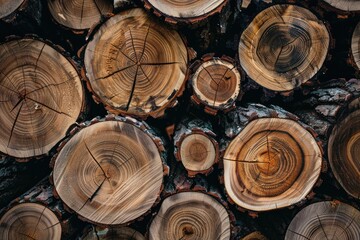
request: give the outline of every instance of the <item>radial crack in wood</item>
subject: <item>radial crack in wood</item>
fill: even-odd
[[[83,30],[91,28],[95,24],[100,22],[102,16],[112,13],[113,7],[111,1],[103,0],[65,0],[67,1],[59,0],[50,0],[47,1],[50,12],[55,20],[60,24],[74,30]]]
[[[360,199],[360,109],[351,113],[344,119],[335,126],[329,138],[328,149],[328,153],[330,165],[335,177],[346,192],[356,198]]]
[[[151,223],[149,231],[149,240],[166,239],[173,239],[177,240],[182,239],[197,239],[220,240],[230,239],[230,221],[228,212],[220,203],[210,196],[199,192],[181,192],[168,197],[164,200],[158,213]]]
[[[97,98],[107,106],[109,111],[116,113],[123,113],[143,117],[151,116],[156,117],[161,116],[166,108],[172,106],[177,96],[182,93],[187,74],[187,64],[188,58],[187,49],[179,34],[154,20],[141,9],[133,9],[122,12],[111,18],[100,28],[86,48],[85,53],[85,66],[87,75],[92,91]]]
[[[250,122],[230,144],[227,148],[224,155],[224,181],[226,190],[231,199],[238,205],[246,209],[257,211],[265,211],[290,206],[304,199],[317,181],[320,174],[322,162],[322,153],[316,141],[312,135],[298,123],[292,120],[276,118],[262,118]],[[255,164],[250,164],[252,160]]]
[[[308,10],[299,6],[282,4],[270,7],[259,13],[242,34],[239,45],[239,58],[242,66],[250,78],[262,86],[271,90],[278,91],[287,91],[292,90],[311,79],[321,68],[326,58],[329,46],[330,37],[326,27],[315,15]]]
[[[3,64],[0,67],[0,85],[0,101],[1,99],[0,109],[2,116],[0,122],[0,151],[9,155],[19,158],[28,158],[45,154],[59,142],[65,135],[67,130],[78,118],[83,109],[84,99],[84,95],[80,78],[75,68],[69,60],[56,50],[49,45],[39,40],[29,39],[24,39],[8,41],[0,45],[0,60]]]
[[[48,208],[42,205],[34,203],[23,203],[15,206],[10,209],[1,217],[0,222],[0,237],[2,240],[25,239],[38,240],[45,239],[49,239],[60,240],[62,232],[61,224],[56,224],[60,222],[59,221],[56,215]]]
[[[106,121],[93,124],[81,130],[68,140],[56,158],[53,173],[54,185],[59,196],[66,205],[88,221],[99,224],[114,225],[127,223],[139,217],[150,209],[159,195],[163,179],[163,163],[158,147],[149,134],[135,126],[142,123],[132,124],[120,121]]]
[[[345,240],[360,239],[360,211],[353,207],[344,203],[338,202],[331,202],[327,201],[325,202],[320,202],[309,205],[300,211],[291,222],[286,232],[285,240],[301,240],[305,239],[318,240],[324,240],[322,239],[333,240],[337,239]]]

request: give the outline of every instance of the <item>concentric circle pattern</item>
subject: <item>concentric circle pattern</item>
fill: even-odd
[[[31,239],[36,240],[49,239],[56,240],[60,240],[62,231],[61,226],[57,217],[51,210],[46,207],[39,204],[31,203],[23,203],[13,207],[4,214],[0,220],[0,239],[5,240]]]
[[[325,201],[327,202],[319,202],[308,206],[300,211],[291,222],[288,228],[285,236],[285,240],[301,240],[305,239],[318,240],[328,239],[349,240],[360,239],[360,211],[349,205],[342,203]]]
[[[112,12],[113,8],[111,1],[103,0],[48,0],[48,5],[50,12],[55,20],[62,25],[72,29],[78,30],[82,30],[91,28],[94,24],[99,23],[102,15],[108,14]]]
[[[301,200],[308,194],[318,178],[320,174],[322,159],[321,151],[315,140],[311,134],[295,121],[286,119],[272,118],[264,118],[251,121],[230,144],[226,150],[224,157],[224,176],[226,191],[234,202],[238,205],[244,208],[257,211],[262,211],[289,206]]]
[[[221,60],[213,59],[215,60],[206,61],[200,66],[192,77],[192,86],[196,95],[204,104],[214,108],[221,109],[225,109],[233,104],[238,96],[240,92],[240,85],[241,77],[239,72],[234,65],[228,62]]]
[[[320,69],[326,57],[330,39],[329,34],[324,24],[313,14],[307,9],[293,5],[275,5],[266,9],[256,16],[255,18],[243,33],[240,40],[239,47],[239,56],[241,65],[249,76],[252,79],[264,87],[276,91],[289,91],[299,86],[314,76]]]
[[[229,216],[225,208],[221,204],[211,197],[203,193],[195,192],[183,192],[170,196],[164,200],[158,213],[150,225],[149,236],[149,240],[168,239],[184,239],[193,240],[197,239],[220,240],[230,239],[230,223]]]
[[[81,238],[81,240],[133,240],[145,240],[145,238],[142,234],[135,230],[131,228],[127,227],[116,227],[112,228],[108,228],[102,229],[97,228],[96,231],[89,232],[86,236]]]
[[[115,112],[127,113],[133,115],[142,116],[153,115],[164,110],[173,100],[183,86],[187,70],[187,49],[178,33],[165,27],[151,18],[141,9],[132,9],[121,13],[111,18],[101,27],[87,47],[85,54],[85,66],[92,90],[104,104],[109,106]]]
[[[360,110],[357,110],[349,115],[334,128],[329,138],[328,151],[329,161],[334,175],[341,185],[347,192],[349,194],[356,198],[360,198]]]
[[[191,134],[186,136],[182,141],[180,147],[180,152],[181,160],[186,169],[193,171],[201,171],[209,169],[214,163],[216,159],[217,154],[216,149],[213,143],[205,134]]]
[[[359,22],[356,26],[352,36],[351,49],[353,58],[358,69],[360,69],[360,24]],[[360,4],[360,1],[359,2]]]
[[[192,18],[201,16],[207,14],[209,14],[226,1],[224,0],[147,0],[154,8],[166,15],[177,18]]]
[[[9,155],[20,158],[26,158],[45,154],[61,140],[65,135],[67,130],[77,119],[82,109],[83,101],[83,91],[80,79],[76,70],[72,64],[62,55],[54,49],[42,41],[30,39],[24,39],[9,41],[0,45],[0,110],[2,115],[0,119],[0,151]]]
[[[163,166],[159,151],[153,140],[148,134],[131,124],[118,121],[105,121],[88,126],[72,137],[60,151],[55,161],[53,176],[55,188],[60,197],[65,204],[84,218],[93,223],[112,225],[126,223],[142,215],[152,207],[159,194],[163,178]]]
[[[5,17],[9,15],[15,11],[16,9],[20,7],[20,5],[25,1],[23,0],[1,0],[0,3],[0,19]]]
[[[358,0],[323,0],[333,7],[334,7],[343,11],[360,11],[360,1]]]

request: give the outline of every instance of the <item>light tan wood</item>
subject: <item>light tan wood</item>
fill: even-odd
[[[192,87],[197,97],[203,104],[212,108],[219,109],[223,110],[231,107],[237,98],[240,92],[241,76],[239,72],[233,64],[224,60],[218,59],[214,59],[209,61],[205,61],[195,72],[191,79]]]
[[[0,0],[0,19],[5,17],[9,15],[18,9],[25,0]]]
[[[356,198],[360,198],[360,109],[350,114],[343,120],[335,126],[329,138],[328,151],[329,160],[332,171],[340,184],[346,191],[349,194]]]
[[[181,19],[186,19],[198,17],[205,15],[209,15],[210,14],[227,1],[228,0],[146,0],[153,8],[160,12],[164,15]]]
[[[71,29],[78,30],[83,30],[91,28],[95,24],[99,23],[102,15],[106,15],[112,13],[113,7],[111,1],[103,0],[47,0],[48,7],[53,17],[58,23]]]
[[[325,202],[320,202],[309,205],[300,211],[291,222],[286,232],[285,240],[302,240],[306,239],[317,240],[347,240],[360,239],[360,212],[356,208],[344,203],[334,201],[334,202],[327,201]]]
[[[247,235],[243,238],[240,240],[268,240],[268,238],[264,236],[261,232],[255,231],[257,232],[253,232]]]
[[[317,73],[324,63],[328,50],[330,37],[325,25],[312,13],[308,10],[299,6],[282,4],[270,7],[259,13],[242,34],[239,45],[239,56],[241,65],[249,76],[252,79],[262,86],[275,91],[288,91],[298,87],[310,79]]]
[[[322,0],[324,1],[333,7],[334,7],[343,11],[360,11],[360,1],[358,0]]]
[[[320,174],[322,162],[322,153],[316,141],[312,135],[298,123],[292,120],[276,118],[262,118],[250,122],[230,144],[227,148],[223,158],[224,160],[224,178],[226,191],[232,200],[238,205],[246,209],[257,211],[265,211],[290,206],[304,199],[316,182]]]
[[[173,105],[177,95],[181,94],[186,79],[187,69],[187,49],[178,33],[162,25],[153,19],[141,9],[132,9],[121,13],[111,18],[101,27],[87,47],[85,53],[85,65],[88,79],[94,94],[114,113],[122,113],[144,117],[149,115],[156,117],[163,115],[165,109]]]
[[[193,240],[197,239],[220,240],[230,239],[230,222],[228,213],[224,207],[217,201],[208,195],[197,192],[183,192],[172,195],[164,200],[158,213],[153,220],[150,226],[149,233],[149,240],[168,239],[182,239]]]
[[[157,146],[152,138],[144,131],[129,123],[118,121],[105,121],[88,126],[73,136],[60,151],[56,159],[53,172],[54,184],[57,192],[64,203],[82,217],[91,222],[99,224],[112,225],[128,223],[142,215],[150,209],[159,195],[163,179],[163,164]]]
[[[353,59],[358,69],[360,69],[360,24],[359,22],[356,26],[352,36],[351,48]],[[360,4],[360,1],[359,2]]]
[[[30,39],[21,39],[7,42],[0,45],[0,110],[1,114],[0,123],[0,151],[9,155],[19,158],[26,158],[45,154],[59,142],[65,135],[67,130],[78,118],[84,102],[83,90],[80,79],[76,70],[69,60],[52,47],[42,41]]]
[[[142,234],[135,230],[131,228],[127,227],[119,227],[107,228],[93,227],[97,229],[92,231],[91,231],[86,234],[87,235],[81,238],[83,240],[107,240],[105,239],[112,240],[145,240],[145,238]]]
[[[58,219],[56,215],[48,208],[42,205],[34,203],[23,203],[15,206],[10,209],[1,217],[0,222],[0,239],[5,240],[46,240],[44,239],[61,240],[62,229]]]

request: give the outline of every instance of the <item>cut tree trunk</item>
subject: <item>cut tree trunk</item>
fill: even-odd
[[[212,15],[216,13],[220,13],[223,8],[228,2],[228,0],[187,0],[183,1],[169,0],[143,0],[145,3],[145,8],[153,10],[156,15],[160,16],[164,16],[166,21],[170,23],[174,23],[183,22],[192,24],[203,20]]]
[[[350,205],[336,201],[326,201],[312,204],[301,210],[294,218],[290,224],[286,232],[285,240],[298,240],[309,239],[313,240],[334,239],[360,239],[360,211]]]
[[[352,59],[354,63],[354,64],[360,71],[360,21],[356,26],[353,33],[352,37],[351,46]],[[360,2],[359,3],[360,5]]]
[[[326,27],[315,15],[308,10],[299,6],[282,4],[270,7],[259,13],[242,34],[239,45],[239,57],[241,65],[250,78],[265,88],[275,91],[290,91],[311,79],[321,68],[328,52],[330,37]]]
[[[245,108],[238,108],[233,113],[229,114],[227,122],[229,127],[225,132],[231,136],[237,135],[227,147],[223,157],[225,189],[232,201],[242,208],[254,211],[266,211],[290,206],[299,202],[306,198],[319,178],[322,164],[322,151],[313,135],[313,131],[309,127],[299,123],[296,117],[277,107],[267,108],[261,105],[252,104]]]
[[[257,232],[253,232],[247,235],[243,238],[240,240],[268,240],[268,238],[264,236],[261,232],[255,231]]]
[[[179,125],[174,137],[174,144],[175,148],[174,153],[177,160],[182,162],[187,171],[189,176],[194,176],[199,173],[205,174],[209,174],[212,170],[214,164],[218,162],[219,158],[219,149],[217,141],[214,138],[216,135],[212,130],[211,124],[198,119],[193,120],[185,120]]]
[[[103,228],[95,226],[93,226],[89,229],[85,230],[87,232],[83,235],[85,236],[80,237],[81,240],[104,240],[109,239],[130,240],[145,240],[145,238],[142,234],[135,230],[131,228],[127,227],[123,227]]]
[[[205,111],[209,113],[216,114],[218,110],[227,110],[235,106],[235,102],[239,96],[242,76],[234,64],[234,61],[230,58],[224,56],[220,58],[214,57],[210,55],[202,56],[202,59],[192,64],[194,73],[191,77],[191,85],[194,93],[192,96],[192,100],[196,103],[200,103],[205,106]]]
[[[67,1],[59,0],[47,0],[49,10],[56,22],[68,28],[76,31],[89,29],[95,24],[99,23],[102,16],[111,14],[113,10],[113,5],[111,1],[105,0],[65,0]]]
[[[13,13],[23,4],[28,0],[2,0],[0,3],[0,19],[7,17]]]
[[[179,34],[154,20],[141,9],[134,9],[125,11],[109,19],[106,23],[102,25],[86,48],[85,53],[85,67],[90,89],[95,94],[95,100],[103,102],[110,112],[128,114],[144,118],[148,116],[158,117],[164,114],[165,109],[176,104],[176,97],[182,93],[187,76],[187,69],[188,55],[186,46]]]
[[[322,0],[327,3],[331,6],[342,11],[349,12],[356,11],[360,11],[360,2],[357,0]]]
[[[149,240],[168,239],[198,239],[221,240],[230,239],[231,233],[231,227],[229,215],[226,209],[215,199],[208,195],[198,192],[181,192],[168,197],[164,200],[158,213],[151,223],[149,230]]]
[[[158,198],[162,188],[163,176],[169,170],[164,164],[165,154],[161,139],[152,134],[150,129],[146,125],[131,118],[109,116],[104,120],[94,119],[91,125],[87,126],[81,130],[77,128],[72,132],[73,136],[65,142],[55,159],[53,174],[53,180],[56,192],[67,207],[76,212],[82,219],[96,224],[113,225],[128,223],[146,213],[154,204]]]
[[[11,40],[0,45],[0,62],[2,63],[0,67],[0,110],[1,114],[0,127],[0,151],[16,158],[29,158],[41,155],[46,154],[65,136],[69,127],[76,122],[83,109],[84,99],[84,94],[80,78],[76,69],[71,61],[50,45],[43,41],[29,38]]]

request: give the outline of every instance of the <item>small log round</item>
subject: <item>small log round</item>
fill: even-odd
[[[265,211],[290,206],[302,200],[307,196],[318,179],[320,174],[322,162],[322,153],[315,139],[307,130],[294,120],[277,118],[262,118],[251,121],[233,140],[227,148],[224,155],[224,182],[227,193],[234,202],[239,206],[243,208],[255,211]]]
[[[360,69],[360,24],[359,22],[356,26],[352,36],[351,47],[351,49],[353,60],[358,69]],[[360,2],[359,3],[360,5]]]
[[[122,227],[104,228],[92,226],[94,227],[89,231],[84,236],[79,239],[84,240],[104,240],[109,239],[130,240],[145,240],[145,238],[142,234],[135,230],[131,228],[127,227]]]
[[[95,24],[100,22],[101,16],[106,15],[111,13],[113,9],[112,1],[102,0],[65,0],[67,1],[59,0],[50,0],[47,1],[50,12],[55,21],[64,26],[71,29],[76,30],[85,30],[91,28]]]
[[[220,203],[210,196],[199,192],[181,192],[168,197],[164,200],[158,213],[151,223],[149,231],[149,240],[168,239],[198,239],[221,240],[230,239],[231,232],[229,215],[225,208]]]
[[[131,9],[120,13],[111,18],[102,25],[86,48],[85,53],[85,67],[90,89],[94,94],[97,101],[102,101],[110,112],[127,114],[145,118],[150,115],[154,117],[162,116],[166,108],[173,106],[176,102],[176,97],[182,93],[187,75],[187,64],[188,58],[187,49],[181,37],[177,32],[166,27],[153,19],[141,9]]]
[[[234,106],[236,100],[240,93],[241,77],[240,73],[230,59],[225,57],[223,58],[212,58],[204,60],[204,57],[201,64],[195,71],[191,78],[191,83],[194,94],[192,98],[194,102],[200,102],[205,106],[205,111],[210,112],[216,112],[219,110],[226,110]]]
[[[0,3],[0,19],[1,19],[10,15],[18,9],[26,0],[2,0]]]
[[[53,172],[53,180],[56,192],[67,207],[73,210],[85,220],[96,224],[109,225],[115,225],[128,223],[144,214],[152,207],[159,196],[162,187],[164,171],[163,160],[164,148],[160,139],[152,135],[144,124],[133,119],[129,118],[116,117],[105,120],[93,121],[93,124],[84,128],[70,138],[65,144],[56,157]]]
[[[330,165],[335,177],[343,188],[345,189],[347,193],[356,198],[360,198],[360,175],[359,171],[360,167],[360,109],[351,113],[344,119],[335,126],[329,138],[328,153]]]
[[[327,3],[331,6],[342,11],[348,12],[359,11],[360,11],[360,1],[356,0],[322,0]]]
[[[145,8],[154,10],[156,15],[160,15],[165,17],[165,21],[172,23],[183,22],[191,23],[195,23],[203,20],[212,15],[221,11],[223,7],[227,4],[228,0],[185,0],[181,1],[175,0],[144,0],[145,4]]]
[[[187,170],[189,176],[194,176],[199,173],[207,174],[211,171],[214,164],[218,162],[219,156],[219,149],[217,141],[213,138],[217,135],[212,131],[212,128],[209,123],[204,122],[198,119],[196,119],[183,124],[179,125],[178,130],[175,132],[174,141],[175,150],[174,151],[176,159],[181,162]]]
[[[241,65],[250,78],[265,88],[276,91],[290,91],[311,79],[319,70],[322,66],[328,52],[330,37],[326,27],[315,15],[305,8],[293,5],[282,4],[270,7],[259,13],[242,34],[239,45],[239,56]]]
[[[76,69],[71,62],[58,51],[43,41],[26,38],[25,39],[13,40],[7,42],[0,45],[0,62],[2,63],[0,67],[0,110],[1,114],[0,135],[0,151],[16,158],[28,158],[45,154],[49,152],[65,135],[69,127],[76,122],[83,109],[84,99],[84,94],[80,78]]]
[[[62,231],[61,225],[56,215],[48,208],[40,204],[32,203],[23,203],[15,206],[10,209],[4,214],[0,220],[0,238],[3,240],[26,239],[38,240],[43,239],[49,239],[60,240]]]
[[[334,239],[350,240],[355,239],[360,239],[360,211],[349,205],[344,203],[333,201],[326,201],[312,204],[304,208],[297,214],[291,222],[286,232],[285,240],[298,240],[309,239],[313,240]]]

